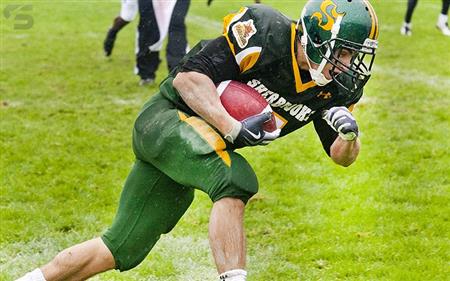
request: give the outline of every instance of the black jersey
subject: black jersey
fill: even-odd
[[[239,13],[227,15],[224,19],[224,29],[223,36],[209,42],[202,41],[187,55],[180,65],[177,71],[196,71],[206,74],[216,83],[226,80],[236,80],[251,86],[263,96],[271,106],[275,114],[278,126],[281,130],[281,137],[313,121],[325,148],[329,154],[329,147],[337,135],[321,118],[322,110],[335,106],[350,106],[358,101],[363,91],[353,97],[348,97],[342,93],[337,85],[333,82],[321,87],[315,84],[308,71],[300,70],[297,61],[297,32],[295,23],[283,14],[269,7],[262,5],[254,5],[240,9]],[[168,95],[170,99],[179,104],[184,104],[178,96]]]

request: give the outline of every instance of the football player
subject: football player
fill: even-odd
[[[118,32],[129,23],[135,19],[138,9],[137,0],[122,0],[121,4],[121,8],[120,15],[116,17],[113,21],[113,26],[108,30],[103,46],[106,57],[111,55]]]
[[[450,0],[443,0],[442,3],[441,13],[439,14],[438,19],[436,25],[437,29],[439,29],[444,36],[450,36],[450,30],[448,26],[448,15]],[[412,26],[411,19],[418,0],[408,0],[407,9],[404,22],[400,30],[400,34],[407,36],[412,36]]]
[[[265,144],[276,139],[277,134],[269,134],[263,130],[263,125],[271,116],[264,114],[253,116],[241,122],[234,119],[226,112],[219,100],[215,84],[224,80],[237,80],[255,88],[270,104],[276,115],[280,136],[284,136],[312,122],[326,152],[337,165],[349,166],[356,160],[360,147],[358,124],[350,111],[362,96],[364,86],[369,79],[376,50],[379,30],[378,20],[374,10],[367,0],[309,0],[295,23],[278,11],[263,5],[252,5],[224,18],[224,34],[213,40],[199,42],[161,84],[159,91],[144,106],[135,123],[132,140],[136,160],[123,189],[117,213],[113,224],[101,237],[78,244],[61,252],[49,263],[18,280],[83,280],[97,273],[112,269],[123,271],[133,268],[145,258],[162,234],[170,232],[190,205],[194,196],[194,188],[207,193],[213,202],[209,225],[210,244],[220,280],[246,281],[246,249],[243,221],[245,205],[258,190],[257,178],[251,166],[236,150],[241,147]]]

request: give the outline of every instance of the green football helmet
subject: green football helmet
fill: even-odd
[[[318,85],[322,86],[333,81],[351,94],[360,90],[366,83],[370,77],[373,63],[378,43],[377,39],[379,31],[378,20],[374,10],[367,0],[309,0],[305,6],[296,27],[302,27],[298,34],[309,65],[312,78]],[[350,51],[352,55],[350,64],[338,60],[343,49]],[[324,68],[327,63],[332,63],[332,68],[330,72],[332,80],[327,79],[323,73]],[[310,61],[320,66],[316,69],[311,68]],[[342,73],[336,74],[336,67]]]

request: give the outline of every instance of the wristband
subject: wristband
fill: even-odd
[[[356,139],[357,135],[357,134],[353,132],[349,132],[345,134],[341,133],[339,133],[339,137],[344,140],[347,141],[352,141]]]
[[[233,143],[234,143],[234,141],[238,135],[242,127],[242,125],[239,121],[235,121],[232,128],[226,135],[225,133],[224,137],[228,142]]]

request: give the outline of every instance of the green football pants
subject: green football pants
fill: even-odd
[[[232,150],[227,149],[225,141],[214,129],[199,117],[190,116],[179,110],[168,100],[158,93],[146,104],[136,120],[133,133],[133,148],[137,159],[133,168],[128,177],[121,195],[118,211],[112,226],[101,238],[111,251],[116,261],[116,268],[122,271],[133,268],[144,259],[162,234],[167,233],[174,227],[192,202],[195,188],[207,193],[213,202],[225,197],[239,198],[245,203],[258,191],[258,183],[253,170],[244,158]]]

